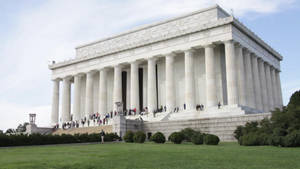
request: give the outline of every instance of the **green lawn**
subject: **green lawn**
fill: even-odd
[[[300,169],[300,148],[281,148],[268,146],[256,147],[248,147],[240,146],[236,143],[222,143],[218,146],[196,145],[187,143],[179,145],[169,143],[163,144],[146,143],[142,144],[116,143],[108,143],[106,144],[93,144],[81,145],[77,144],[67,145],[36,146],[24,147],[0,148],[0,169],[7,169],[15,168],[22,169],[67,169],[71,168],[78,169],[92,169],[96,168],[111,169],[115,168],[118,169],[124,168],[129,169],[151,169],[155,168],[164,169],[219,169],[279,169],[285,168],[290,169]]]

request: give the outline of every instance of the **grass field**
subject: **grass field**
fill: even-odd
[[[258,147],[248,147],[240,146],[236,143],[222,143],[217,146],[213,146],[201,145],[199,146],[187,143],[179,145],[169,143],[163,144],[146,143],[142,144],[118,143],[109,143],[105,144],[83,144],[38,146],[22,147],[0,148],[0,168],[3,169],[85,169],[92,169],[96,168],[103,169],[191,169],[277,169],[300,169],[300,148],[281,148],[268,146]]]

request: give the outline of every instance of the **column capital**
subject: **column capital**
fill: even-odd
[[[85,75],[85,73],[81,72],[76,74],[75,73],[74,77],[81,77]]]
[[[188,49],[187,49],[183,51],[185,54],[190,53],[194,53],[196,50],[192,48]]]
[[[274,70],[275,72],[276,68],[272,65],[270,65],[270,69],[271,71]]]
[[[261,62],[263,64],[265,62],[262,58],[258,57],[258,62]]]
[[[233,44],[237,43],[235,40],[231,39],[230,40],[226,40],[222,42],[225,44]]]
[[[65,80],[69,81],[74,77],[70,75],[66,75],[68,76],[63,77],[63,80]]]
[[[243,48],[242,49],[244,48],[241,43],[237,42],[235,42],[235,46],[239,48]]]
[[[245,47],[243,49],[245,53],[250,54],[251,52],[251,50],[249,48]]]
[[[175,57],[177,55],[173,52],[165,54],[165,57]]]
[[[129,62],[131,64],[140,64],[142,62],[139,60],[134,60]]]
[[[150,60],[157,61],[158,60],[158,56],[151,56],[153,57],[148,57],[147,60],[149,61]]]
[[[85,74],[90,75],[94,75],[96,72],[96,70],[92,70],[90,71],[89,71]]]
[[[282,72],[281,71],[281,70],[275,68],[275,72],[278,73]]]
[[[54,82],[59,82],[63,79],[59,78],[56,78],[51,80]]]
[[[258,56],[253,52],[250,52],[250,56],[254,57],[252,58],[257,58],[258,60]]]
[[[204,48],[215,48],[217,46],[215,44],[211,43],[203,45]]]
[[[99,72],[104,71],[108,71],[109,67],[103,67],[98,69]]]
[[[114,68],[121,68],[121,69],[125,66],[121,64],[117,64],[112,66]]]
[[[267,61],[263,62],[266,64],[264,65],[271,67],[271,64]]]

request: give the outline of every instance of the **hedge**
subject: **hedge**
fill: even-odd
[[[101,140],[99,134],[79,134],[71,135],[67,134],[57,135],[46,135],[36,134],[26,135],[22,134],[18,135],[10,135],[0,134],[0,147],[16,146],[37,145],[58,144],[78,143],[93,142],[98,142]],[[120,138],[117,134],[111,133],[109,133],[104,136],[104,140],[107,142],[116,141],[120,139]]]

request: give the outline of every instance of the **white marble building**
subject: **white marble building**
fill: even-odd
[[[71,114],[73,114],[73,120],[79,120],[91,114],[98,112],[103,115],[116,109],[114,103],[120,101],[124,103],[124,109],[131,109],[136,108],[139,112],[141,108],[148,107],[149,113],[161,106],[167,106],[167,112],[160,114],[156,117],[150,116],[144,119],[151,121],[218,117],[235,116],[253,113],[263,113],[282,106],[282,99],[280,77],[280,63],[282,56],[241,23],[218,6],[212,7],[161,22],[140,27],[114,36],[89,43],[76,47],[76,58],[69,60],[48,65],[52,72],[53,90],[53,99],[51,117],[51,124],[70,121]],[[198,104],[204,104],[204,110],[199,112],[195,109]],[[180,107],[179,113],[172,113],[175,107]],[[186,110],[183,110],[184,104],[186,104]],[[222,106],[218,109],[219,101]]]

